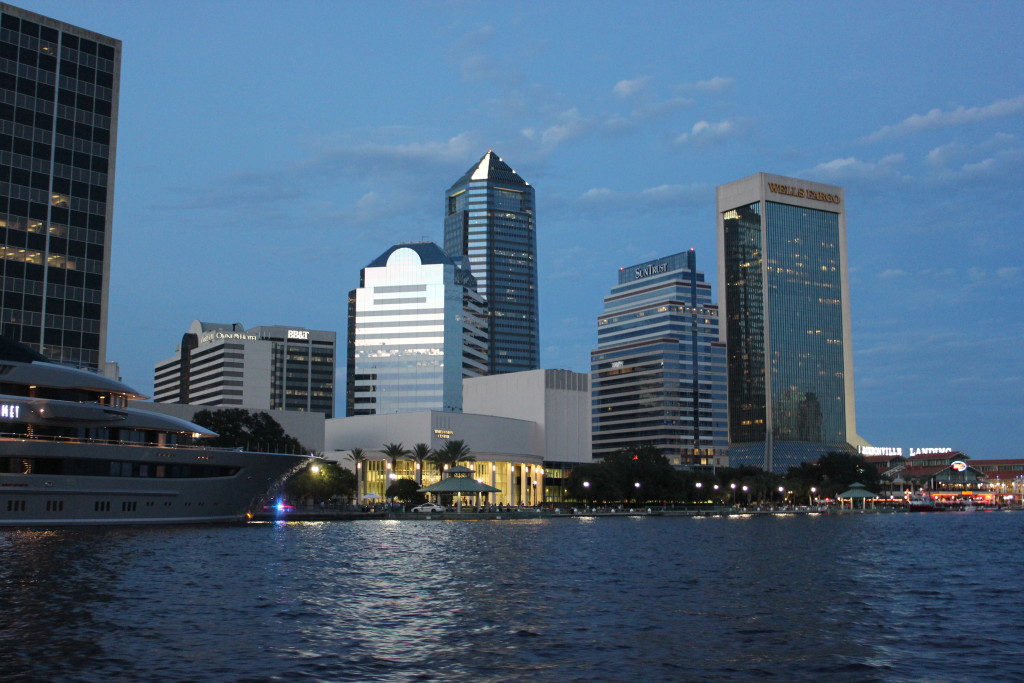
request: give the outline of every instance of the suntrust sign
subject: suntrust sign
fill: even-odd
[[[841,204],[841,198],[839,194],[835,194],[823,192],[776,183],[768,183],[769,190],[773,193],[778,194],[835,204]]]
[[[668,272],[668,263],[662,263],[641,267],[635,268],[635,279],[641,279],[656,274],[664,273]]]

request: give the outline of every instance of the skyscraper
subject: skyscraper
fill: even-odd
[[[156,364],[154,375],[154,402],[218,406],[241,406],[257,409],[272,409],[322,413],[327,418],[334,418],[334,401],[336,333],[289,326],[264,326],[246,329],[240,324],[223,324],[203,322],[195,320],[184,335],[175,355]]]
[[[727,450],[725,345],[719,341],[718,308],[712,301],[711,285],[704,281],[704,274],[696,269],[696,254],[691,250],[618,270],[618,281],[604,301],[604,311],[598,318],[598,348],[591,353],[593,456],[601,457],[618,449],[640,444],[655,446],[675,465],[713,465],[724,460]]]
[[[485,300],[489,334],[488,375],[539,369],[538,283],[534,203],[534,189],[492,151],[488,152],[447,191],[444,242],[445,251],[454,256],[463,255],[468,258],[478,283],[478,290]]]
[[[395,244],[361,271],[360,287],[350,293],[346,412],[347,416],[413,412],[431,410],[458,412],[462,410],[463,378],[486,375],[487,335],[482,301],[476,289],[477,283],[463,257],[452,258],[433,242]]]
[[[856,435],[844,195],[841,187],[761,173],[717,188],[719,291],[723,293],[721,324],[728,350],[730,465],[754,465],[777,473],[830,451],[847,450],[863,441]]]
[[[35,347],[54,360],[98,368],[106,362],[106,333],[121,45],[121,41],[8,5],[0,2],[0,202],[1,333]]]

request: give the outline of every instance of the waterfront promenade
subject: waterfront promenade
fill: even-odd
[[[254,521],[349,521],[370,519],[452,521],[579,518],[577,517],[618,518],[658,516],[669,517],[702,517],[816,515],[883,514],[908,512],[907,508],[898,506],[883,506],[851,509],[834,506],[794,506],[778,507],[764,506],[740,507],[718,506],[682,506],[674,508],[663,506],[579,509],[574,507],[537,509],[529,507],[479,510],[465,509],[461,511],[449,510],[442,513],[417,513],[400,510],[379,510],[362,511],[350,506],[339,508],[308,506],[291,509],[284,512],[268,510],[254,516]],[[1020,511],[1023,507],[1003,507],[1000,511]],[[942,512],[961,512],[956,509]]]

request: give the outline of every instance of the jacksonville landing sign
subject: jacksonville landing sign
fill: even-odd
[[[800,198],[805,198],[813,200],[835,204],[840,204],[841,198],[839,194],[835,194],[822,192],[775,183],[768,183],[769,190],[774,193]]]

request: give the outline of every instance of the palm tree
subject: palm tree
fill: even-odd
[[[401,443],[385,443],[383,451],[384,455],[389,459],[391,467],[390,468],[391,473],[397,477],[397,460],[405,458],[410,455],[410,451],[404,448]],[[385,488],[393,482],[385,481]]]
[[[432,451],[429,458],[436,462],[440,473],[449,467],[454,466],[460,461],[469,462],[474,462],[476,458],[470,454],[470,449],[465,444],[463,440],[448,440],[443,448]]]
[[[364,470],[363,464],[367,459],[362,448],[353,448],[345,455],[346,459],[355,464],[357,483],[357,504],[360,504],[362,500],[362,470]]]
[[[418,443],[414,445],[413,450],[409,453],[409,457],[415,461],[418,465],[417,472],[417,482],[422,487],[422,472],[425,462],[430,458],[431,450],[428,444],[422,443]]]

